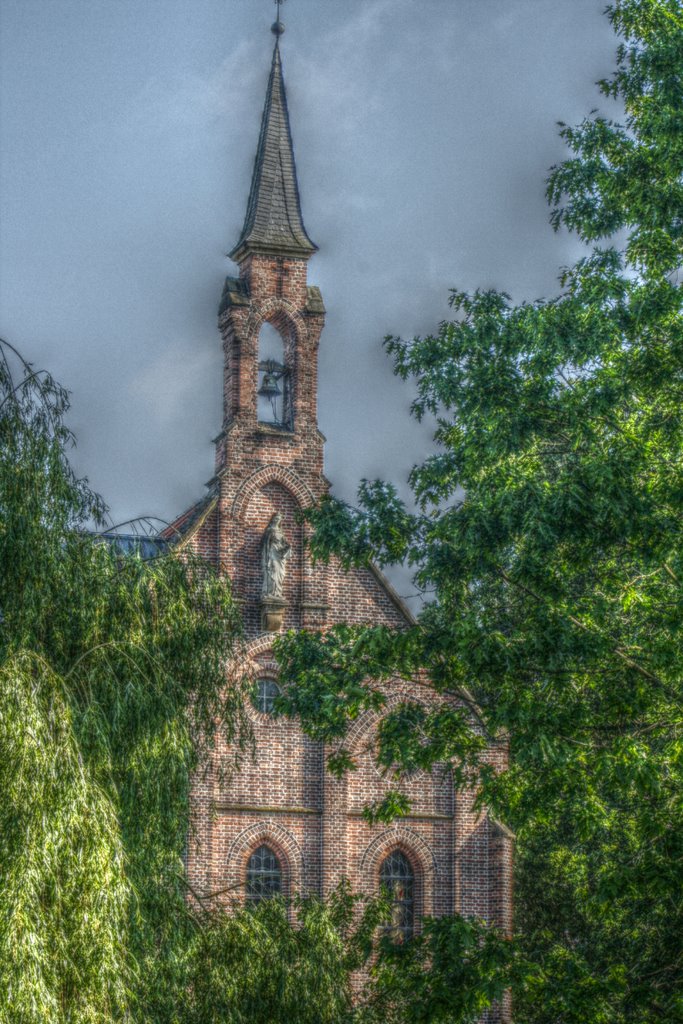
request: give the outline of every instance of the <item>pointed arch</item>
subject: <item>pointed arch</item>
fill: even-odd
[[[405,853],[420,873],[427,876],[436,876],[439,870],[436,857],[430,845],[418,832],[406,825],[395,825],[381,833],[367,846],[361,858],[360,869],[366,883],[371,883],[380,863],[392,849],[399,849]]]
[[[247,335],[257,337],[264,323],[269,323],[276,329],[285,342],[303,338],[307,335],[307,324],[300,312],[291,301],[279,296],[271,296],[251,309],[247,323]]]
[[[360,865],[360,874],[363,890],[367,892],[377,892],[381,883],[381,867],[392,852],[400,852],[408,861],[412,869],[414,884],[414,911],[415,929],[419,930],[420,917],[433,914],[435,903],[435,890],[437,886],[439,870],[434,852],[426,840],[413,829],[404,825],[396,825],[385,830],[368,845],[361,858]]]
[[[227,865],[228,884],[239,892],[245,881],[248,862],[255,850],[264,845],[271,849],[278,858],[282,871],[282,891],[286,895],[292,892],[301,890],[305,871],[305,861],[300,847],[293,834],[273,819],[265,819],[248,826],[238,833],[229,848],[227,856]]]
[[[344,744],[351,752],[357,750],[365,736],[372,731],[377,729],[382,719],[398,705],[410,703],[419,705],[427,710],[429,706],[428,702],[420,697],[416,697],[412,694],[404,693],[393,693],[387,699],[383,706],[377,710],[369,710],[359,717],[347,733]],[[397,679],[397,683],[403,682]]]

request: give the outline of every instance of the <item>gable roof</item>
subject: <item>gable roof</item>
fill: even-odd
[[[218,500],[218,489],[217,484],[214,480],[204,496],[182,513],[171,523],[158,534],[159,539],[172,547],[184,543],[212,510]]]

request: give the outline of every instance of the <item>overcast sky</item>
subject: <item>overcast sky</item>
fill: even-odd
[[[116,521],[144,512],[170,519],[201,495],[214,467],[210,439],[220,430],[221,349],[215,316],[224,276],[237,270],[223,255],[235,244],[243,221],[271,55],[274,7],[270,0],[0,0],[0,333],[71,389],[77,466],[106,498]],[[555,127],[558,120],[573,123],[604,102],[593,83],[611,72],[616,42],[597,0],[287,0],[282,50],[305,223],[320,250],[309,264],[309,282],[320,285],[329,312],[320,357],[319,421],[328,440],[326,467],[337,493],[352,499],[360,476],[403,478],[428,447],[428,437],[409,420],[410,388],[394,379],[380,343],[385,333],[427,333],[448,315],[449,288],[501,287],[518,300],[555,294],[559,266],[577,257],[576,241],[551,231],[543,192],[547,168],[565,155]]]

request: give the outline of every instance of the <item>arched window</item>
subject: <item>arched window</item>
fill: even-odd
[[[255,685],[252,700],[257,710],[263,714],[272,714],[275,699],[281,692],[279,687],[274,680],[267,678],[259,678]]]
[[[400,850],[394,850],[384,860],[380,868],[380,882],[391,894],[392,903],[391,920],[386,927],[386,931],[396,943],[403,943],[412,936],[414,925],[414,875],[410,862]]]
[[[259,422],[286,429],[292,429],[292,413],[290,372],[286,364],[283,340],[275,328],[266,322],[262,325],[259,337],[259,368],[257,406],[257,418]]]
[[[275,853],[267,845],[262,845],[253,852],[248,861],[246,879],[246,892],[247,900],[252,903],[257,903],[264,899],[270,898],[280,893],[282,889],[282,873],[280,863]]]

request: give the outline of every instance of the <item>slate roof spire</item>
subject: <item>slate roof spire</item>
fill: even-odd
[[[250,252],[281,256],[308,257],[318,249],[308,236],[303,223],[279,45],[279,37],[285,29],[279,19],[272,27],[276,37],[246,215],[240,239],[228,256],[238,262]]]

